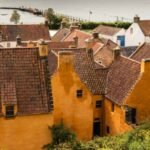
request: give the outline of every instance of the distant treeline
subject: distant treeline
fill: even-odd
[[[84,22],[86,23],[81,23],[81,28],[85,30],[91,30],[95,28],[100,25],[104,25],[109,26],[121,28],[128,29],[131,24],[130,22]]]
[[[128,29],[131,24],[130,22],[81,22],[79,23],[82,30],[92,30],[98,26],[101,25],[107,25],[108,26],[121,28]],[[58,18],[54,21],[56,22],[50,26],[49,25],[50,29],[59,29],[61,25],[61,20],[62,19]]]

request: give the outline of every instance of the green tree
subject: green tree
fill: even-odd
[[[46,19],[49,23],[50,27],[54,22],[55,17],[54,10],[51,8],[47,8],[49,9],[45,11],[44,15]]]
[[[15,10],[14,10],[10,19],[10,21],[15,23],[16,24],[19,22],[20,18],[20,14]]]

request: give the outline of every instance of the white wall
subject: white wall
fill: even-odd
[[[113,40],[113,36],[105,35],[103,34],[99,34],[99,38],[103,38]]]
[[[143,43],[144,41],[145,43],[145,37],[138,24],[137,23],[133,23],[128,29],[126,32],[125,37],[125,46],[137,46]],[[131,35],[131,28],[133,28],[133,32]]]
[[[117,40],[117,36],[124,36],[126,31],[124,30],[126,29],[121,29],[118,33],[112,36],[101,34],[99,34],[99,37],[102,38],[109,39],[118,44],[119,44]]]
[[[125,36],[126,29],[125,31],[125,29],[121,29],[118,33],[114,35],[112,41],[116,43],[119,45],[121,44],[119,43],[118,43],[117,38],[117,36]]]
[[[1,45],[5,48],[11,48],[9,47],[13,48],[16,47],[16,41],[11,42],[13,41],[6,41],[4,42],[0,42]]]

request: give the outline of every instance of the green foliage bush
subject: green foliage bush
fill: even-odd
[[[53,149],[58,145],[62,146],[64,142],[65,143],[69,143],[67,142],[72,143],[75,141],[76,141],[76,136],[70,129],[66,127],[62,124],[57,124],[59,125],[54,125],[51,127],[49,127],[50,133],[51,131],[52,139],[52,143],[50,143],[46,145],[43,146],[43,148],[45,148],[49,150]]]
[[[86,142],[77,141],[75,138],[67,138],[67,140],[61,140],[61,142],[60,144],[55,144],[57,143],[59,142],[55,142],[54,141],[55,145],[51,148],[54,150],[150,150],[150,122],[148,122],[143,124],[131,131],[121,135],[115,136],[100,137],[90,141]],[[53,131],[58,131],[54,133],[56,134],[56,133],[60,135],[61,135],[59,130],[63,128],[61,127],[60,129],[60,127]],[[63,138],[61,139],[64,139],[64,135],[62,136]],[[64,144],[63,141],[66,141]],[[52,149],[47,149],[50,150]],[[63,127],[64,129],[64,126]],[[66,133],[65,134],[66,136]]]

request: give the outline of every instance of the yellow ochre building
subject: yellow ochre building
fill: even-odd
[[[93,51],[90,47],[84,48],[49,48],[47,44],[43,40],[37,47],[0,48],[0,149],[16,150],[21,149],[26,150],[41,149],[41,147],[49,142],[51,138],[49,133],[48,126],[52,126],[54,124],[63,123],[75,132],[78,138],[82,140],[90,140],[95,136],[116,135],[130,130],[141,122],[149,119],[150,109],[149,110],[150,96],[149,97],[150,90],[149,86],[150,78],[150,59],[144,56],[139,58],[141,50],[146,53],[148,52],[143,50],[145,46],[147,51],[147,43],[139,49],[129,58],[120,55],[120,50],[116,49],[113,50],[113,60],[111,65],[107,67],[95,62],[93,56]]]

